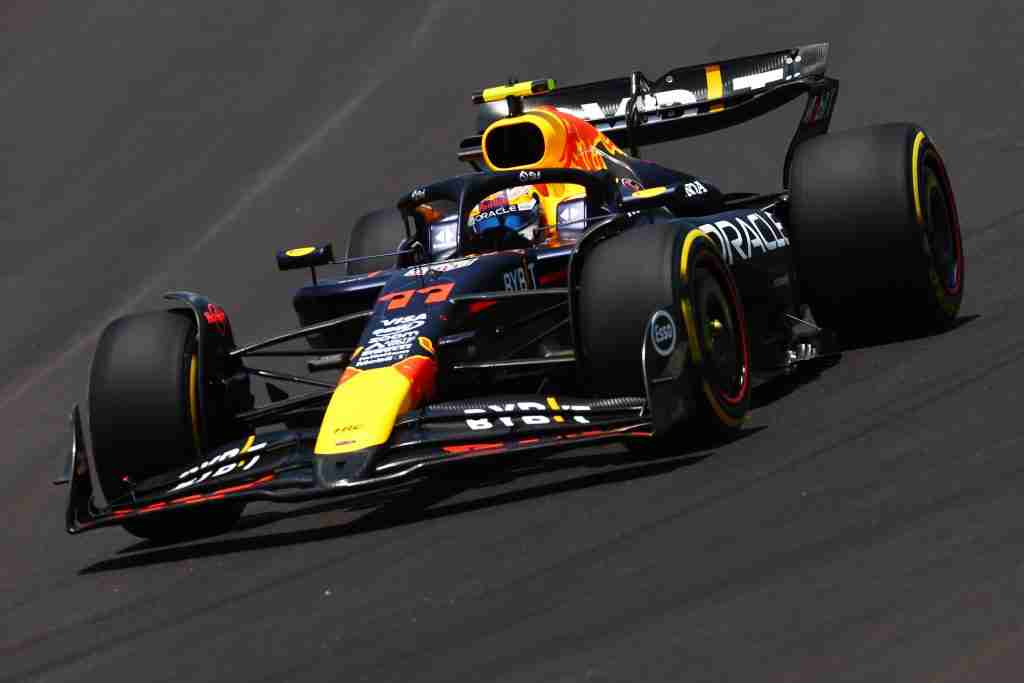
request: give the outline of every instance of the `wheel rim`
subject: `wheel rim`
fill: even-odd
[[[705,375],[716,394],[727,403],[734,404],[740,402],[746,393],[748,381],[746,339],[731,295],[733,291],[728,282],[723,281],[724,274],[715,267],[707,267],[702,264],[694,281],[697,285],[695,295],[695,315]]]
[[[961,277],[961,255],[956,220],[941,180],[930,163],[926,168],[924,188],[926,213],[925,220],[924,247],[935,269],[939,282],[946,294],[954,294],[958,291]]]

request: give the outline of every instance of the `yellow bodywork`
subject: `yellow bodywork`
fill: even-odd
[[[350,368],[343,374],[328,406],[321,424],[314,450],[315,455],[335,455],[349,453],[381,445],[389,439],[395,422],[399,415],[417,407],[432,390],[436,365],[433,358],[416,355],[407,358],[391,366],[365,370]]]
[[[329,404],[321,425],[315,448],[315,455],[332,455],[353,452],[385,443],[389,439],[396,417],[410,408],[411,390],[411,380],[392,367],[384,367],[360,372],[336,389]]]

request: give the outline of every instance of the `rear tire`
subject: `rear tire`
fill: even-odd
[[[585,363],[585,374],[591,390],[602,396],[644,396],[641,362],[641,351],[645,328],[654,312],[661,309],[671,313],[679,330],[686,332],[689,354],[686,371],[697,406],[695,424],[709,429],[719,436],[737,431],[746,419],[750,400],[750,346],[742,305],[734,279],[713,242],[701,230],[686,230],[671,224],[638,227],[600,243],[587,256],[582,270],[579,306],[579,331]],[[665,445],[676,441],[675,435],[668,435]]]
[[[105,330],[98,344],[91,370],[89,394],[90,428],[98,480],[109,503],[128,494],[127,480],[138,481],[192,463],[199,458],[198,415],[198,382],[196,374],[196,327],[190,313],[163,311],[132,315],[113,321]],[[230,528],[241,514],[245,504],[223,503],[126,520],[124,526],[131,534],[148,539],[168,540],[219,532]]]
[[[363,257],[398,251],[402,242],[406,237],[405,226],[400,214],[395,208],[372,211],[361,217],[354,226],[350,234],[347,253],[349,258]],[[348,275],[365,274],[381,270],[395,268],[398,264],[398,256],[390,256],[349,262],[347,266]]]
[[[846,340],[869,341],[948,330],[957,317],[963,293],[964,256],[954,195],[942,159],[932,143],[918,126],[910,124],[886,124],[815,138],[802,144],[795,154],[791,174],[791,221],[797,270],[806,297],[818,323],[837,330]]]

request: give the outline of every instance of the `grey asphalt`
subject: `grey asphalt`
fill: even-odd
[[[203,2],[13,0],[0,5],[0,421],[3,437],[0,486],[0,681],[202,680],[529,681],[1012,681],[1024,670],[1024,426],[1020,406],[1024,353],[1024,197],[1021,188],[1024,13],[1013,3],[812,2],[773,5],[725,0],[713,3],[379,2],[358,7],[327,1],[210,0]],[[572,455],[474,484],[465,479],[369,510],[314,504],[291,509],[254,505],[236,532],[191,543],[153,548],[114,528],[72,538],[61,530],[65,491],[49,485],[67,443],[66,412],[84,397],[90,355],[102,326],[124,312],[160,307],[160,292],[178,287],[203,291],[226,307],[243,341],[295,324],[289,299],[302,274],[274,272],[276,249],[343,237],[353,218],[430,179],[459,171],[455,147],[473,125],[469,93],[512,76],[578,82],[820,41],[832,42],[832,73],[843,80],[834,130],[898,119],[922,123],[946,158],[959,201],[968,261],[962,326],[941,336],[852,350],[818,378],[761,392],[746,437],[716,449],[637,460],[614,448]],[[650,158],[706,175],[729,190],[770,191],[779,186],[781,159],[800,109],[791,107],[738,129],[649,151]]]

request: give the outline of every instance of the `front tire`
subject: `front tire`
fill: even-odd
[[[178,467],[184,467],[199,459],[199,414],[197,365],[196,325],[188,312],[162,311],[132,315],[112,321],[101,337],[92,363],[89,392],[90,429],[98,479],[109,504],[125,496],[129,490],[128,482],[142,480]],[[169,540],[222,531],[231,527],[241,515],[245,504],[224,503],[157,514],[125,521],[124,527],[132,534],[146,539]]]
[[[347,252],[348,258],[361,258],[347,264],[348,275],[366,274],[385,269],[395,268],[399,263],[398,257],[394,256],[375,258],[363,258],[398,251],[406,235],[404,223],[399,212],[394,208],[374,211],[366,214],[357,221],[350,234]]]
[[[930,139],[914,124],[886,124],[818,137],[802,144],[795,154],[791,175],[791,219],[796,265],[805,295],[819,324],[835,329],[847,339],[870,341],[947,330],[957,317],[963,293],[964,255],[956,204],[944,163]]]
[[[657,310],[668,310],[688,339],[688,355],[686,373],[696,404],[695,426],[705,427],[721,437],[739,430],[748,415],[751,391],[749,334],[735,280],[711,239],[698,229],[686,231],[673,223],[634,228],[598,244],[587,256],[582,270],[579,306],[579,335],[583,349],[584,373],[592,391],[603,396],[644,396],[641,363],[641,349],[646,325]]]

